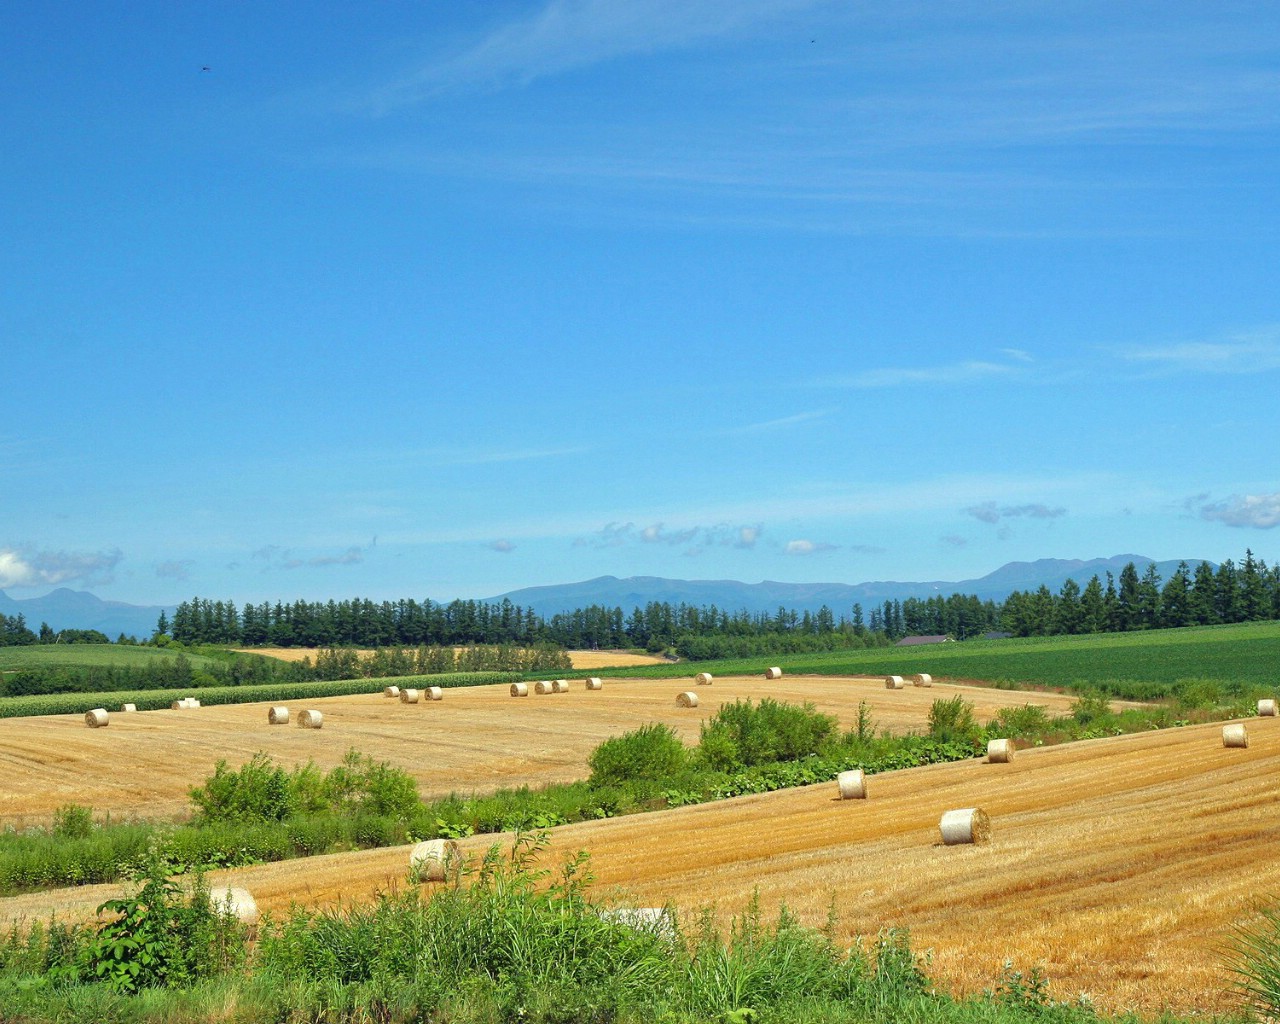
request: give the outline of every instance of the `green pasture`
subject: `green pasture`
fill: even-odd
[[[1280,688],[1280,621],[1125,633],[959,642],[928,646],[876,648],[612,669],[607,674],[617,677],[662,677],[702,671],[725,675],[762,673],[772,663],[793,674],[861,675],[931,673],[935,678],[980,681],[1008,687],[1049,687],[1080,691],[1094,690],[1135,700],[1182,696],[1210,702],[1228,697],[1271,695]]]
[[[38,645],[0,647],[0,672],[49,667],[113,667],[132,668],[148,666],[160,661],[171,661],[180,654],[187,658],[193,669],[198,670],[213,664],[221,659],[185,650],[108,644],[44,644]]]

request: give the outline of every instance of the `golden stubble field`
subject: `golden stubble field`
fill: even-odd
[[[219,758],[236,767],[262,750],[286,767],[311,761],[326,769],[336,765],[350,748],[405,769],[414,776],[424,797],[582,779],[588,775],[587,757],[599,742],[650,722],[667,723],[689,744],[697,741],[700,723],[725,702],[746,697],[813,702],[820,711],[836,715],[844,728],[855,723],[860,700],[869,703],[877,726],[899,732],[924,729],[932,700],[961,693],[975,704],[978,717],[985,722],[1004,707],[1035,703],[1063,714],[1073,701],[1067,696],[948,685],[887,691],[881,678],[811,677],[765,681],[758,677],[723,677],[710,686],[694,687],[690,678],[664,680],[606,680],[603,691],[589,692],[575,679],[568,694],[510,698],[507,685],[447,689],[443,701],[411,705],[369,694],[288,703],[294,720],[305,707],[321,709],[325,725],[318,731],[268,724],[265,703],[111,714],[109,727],[88,730],[79,714],[0,720],[0,825],[44,822],[60,806],[72,801],[115,816],[176,817],[188,811],[188,790],[208,778]],[[697,689],[701,701],[698,709],[677,709],[674,696],[684,689]]]
[[[1208,725],[1024,751],[1009,766],[970,761],[873,776],[867,801],[839,801],[831,784],[556,829],[547,865],[580,848],[591,852],[597,898],[644,907],[671,903],[689,913],[713,903],[722,915],[740,910],[756,891],[767,912],[786,902],[804,922],[819,926],[834,903],[842,943],[890,926],[909,927],[914,949],[932,951],[930,974],[956,992],[976,992],[993,984],[1007,959],[1023,970],[1042,965],[1057,999],[1086,994],[1104,1011],[1225,1011],[1237,1005],[1218,954],[1234,923],[1249,918],[1258,899],[1280,891],[1280,720],[1251,720],[1249,749],[1223,749],[1220,726]],[[214,879],[247,886],[267,909],[357,901],[404,882],[407,847],[225,871]],[[116,889],[96,887],[0,900],[0,920],[61,914],[83,916]],[[943,847],[937,821],[945,810],[976,805],[992,815],[992,842],[984,847]],[[479,854],[494,837],[475,837],[462,843],[469,854]]]

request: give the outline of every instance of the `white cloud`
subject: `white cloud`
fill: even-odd
[[[509,553],[515,550],[515,546],[511,541],[504,539],[497,539],[486,545],[492,550],[501,553]]]
[[[786,428],[792,426],[825,418],[832,415],[833,409],[824,409],[803,412],[788,416],[728,429],[721,432],[723,435],[730,436],[767,433]]]
[[[731,547],[744,550],[754,548],[764,529],[759,525],[733,526],[727,523],[711,525],[698,525],[670,530],[664,522],[656,522],[641,528],[630,522],[625,523],[611,522],[592,534],[575,538],[574,546],[602,549],[621,546],[628,543],[655,544],[686,548],[685,554],[696,555],[712,547]]]
[[[114,570],[123,557],[119,550],[92,553],[88,552],[41,551],[29,548],[0,547],[0,588],[14,588],[59,585],[75,582],[88,586],[109,584],[114,580]]]
[[[155,573],[157,577],[182,581],[189,579],[191,569],[195,564],[194,560],[188,559],[167,561],[159,563],[155,567]]]
[[[309,557],[299,557],[294,555],[291,549],[283,548],[277,545],[267,545],[253,552],[251,557],[265,563],[261,571],[279,570],[288,571],[306,568],[353,565],[363,563],[367,548],[358,546],[351,546],[336,554],[326,554]],[[369,546],[374,546],[376,539]]]
[[[1269,529],[1280,525],[1280,492],[1257,495],[1232,495],[1221,501],[1202,505],[1199,510],[1200,517],[1206,520],[1221,522],[1230,527],[1248,527],[1260,529]]]
[[[829,543],[812,541],[807,539],[797,539],[786,542],[784,550],[787,555],[804,556],[837,550],[837,546]]]

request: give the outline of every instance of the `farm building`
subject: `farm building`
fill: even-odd
[[[900,647],[930,645],[950,642],[954,642],[953,638],[947,635],[921,635],[904,637],[894,645]]]

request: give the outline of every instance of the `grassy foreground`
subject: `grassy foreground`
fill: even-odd
[[[131,668],[144,667],[171,660],[181,653],[196,669],[210,666],[224,659],[211,654],[179,648],[175,649],[111,644],[41,644],[0,647],[0,672],[47,667],[120,667]]]
[[[589,856],[581,851],[552,872],[536,866],[546,833],[517,835],[508,852],[494,846],[479,864],[450,860],[447,881],[421,888],[413,877],[369,906],[314,912],[299,908],[282,921],[265,921],[252,947],[246,929],[228,915],[210,915],[207,893],[199,880],[190,894],[153,873],[135,894],[110,905],[104,924],[16,928],[0,940],[0,1020],[13,1024],[235,1021],[239,1024],[338,1024],[342,1022],[544,1022],[548,1024],[761,1024],[821,1021],[839,1024],[1011,1024],[1137,1021],[1133,1016],[1102,1018],[1084,1001],[1054,1002],[1039,971],[1006,964],[983,994],[959,1000],[938,989],[905,932],[889,930],[844,949],[833,941],[835,921],[819,931],[801,926],[784,910],[771,922],[753,904],[722,933],[710,913],[688,921],[667,910],[645,919],[593,904]]]

